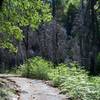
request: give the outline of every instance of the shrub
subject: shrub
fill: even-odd
[[[45,80],[49,79],[48,74],[49,70],[50,71],[52,64],[52,63],[42,59],[41,57],[35,57],[35,58],[27,60],[25,64],[21,65],[21,67],[22,75],[27,77],[39,79],[45,79]]]
[[[0,100],[11,100],[11,96],[15,95],[15,91],[11,89],[7,88],[0,87]]]

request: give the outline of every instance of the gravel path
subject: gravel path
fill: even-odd
[[[18,86],[19,90],[17,89],[18,90],[19,98],[15,100],[66,100],[67,100],[66,96],[61,94],[59,94],[59,90],[56,88],[54,88],[46,84],[41,80],[37,80],[33,79],[23,78],[11,75],[0,75],[0,77],[2,77],[6,78],[11,81],[13,82]],[[12,99],[14,100],[16,99]]]

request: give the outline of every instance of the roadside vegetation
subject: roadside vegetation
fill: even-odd
[[[15,90],[10,88],[5,85],[5,82],[0,80],[0,100],[11,100],[12,97],[16,94]]]
[[[14,70],[14,74],[15,72],[19,74],[20,74],[25,77],[32,78],[40,79],[45,80],[49,80],[53,82],[53,86],[58,87],[61,91],[61,93],[69,95],[72,100],[100,100],[100,77],[94,76],[89,76],[89,73],[87,72],[83,69],[78,64],[74,63],[64,64],[60,64],[54,68],[52,62],[47,61],[43,59],[40,57],[36,57],[32,59],[30,59],[25,63],[17,68],[17,70]]]

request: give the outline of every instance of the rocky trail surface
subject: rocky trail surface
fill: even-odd
[[[56,88],[54,88],[46,84],[47,83],[41,80],[37,80],[33,79],[24,78],[14,75],[7,75],[1,74],[0,76],[0,80],[4,79],[8,81],[10,85],[9,86],[14,88],[16,92],[16,94],[17,96],[12,98],[11,100],[68,100],[66,96],[58,93],[61,92]]]

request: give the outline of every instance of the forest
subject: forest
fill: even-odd
[[[0,100],[100,100],[100,0],[0,0]]]

